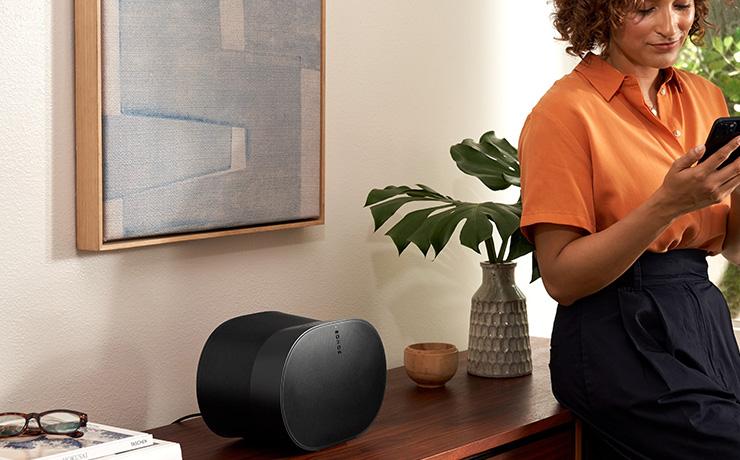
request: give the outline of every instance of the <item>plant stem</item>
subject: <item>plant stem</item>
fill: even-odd
[[[488,257],[488,262],[491,263],[495,263],[496,259],[496,251],[493,243],[493,239],[492,237],[485,239],[485,244]]]
[[[497,263],[502,263],[504,260],[504,255],[506,247],[508,244],[509,239],[508,237],[504,239],[503,240],[501,246],[500,252],[497,259]]]

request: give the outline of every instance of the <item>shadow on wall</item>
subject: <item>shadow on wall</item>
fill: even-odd
[[[452,341],[461,350],[466,350],[468,346],[467,339],[471,299],[480,282],[480,275],[471,278],[469,283],[460,284],[460,266],[467,263],[471,265],[471,273],[475,273],[475,261],[469,259],[468,254],[461,254],[461,249],[447,250],[438,260],[419,263],[418,258],[405,253],[400,258],[390,240],[384,249],[372,251],[372,263],[379,290],[390,293],[385,302],[387,311],[393,315],[393,324],[398,325],[402,336],[407,337],[409,342],[432,341]],[[436,319],[444,324],[432,323]],[[414,331],[414,335],[410,337],[410,331]],[[410,253],[416,248],[409,248]],[[455,338],[460,332],[462,336]]]
[[[51,2],[49,7],[51,60],[50,64],[51,104],[50,110],[51,116],[51,149],[49,187],[47,197],[50,201],[48,208],[49,223],[47,237],[48,259],[53,260],[76,258],[75,239],[75,149],[74,78],[74,31],[73,0]]]

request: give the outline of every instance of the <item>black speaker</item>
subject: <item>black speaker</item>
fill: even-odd
[[[386,381],[386,362],[383,345],[377,332],[368,322],[358,319],[323,321],[276,312],[263,312],[237,317],[225,322],[215,329],[206,342],[200,357],[197,374],[197,398],[201,414],[210,430],[223,437],[241,437],[271,443],[291,443],[304,450],[314,451],[354,438],[366,430],[374,419],[382,403]]]

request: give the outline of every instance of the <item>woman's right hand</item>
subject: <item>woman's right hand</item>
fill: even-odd
[[[676,218],[684,214],[721,202],[728,196],[740,185],[740,159],[721,169],[717,169],[730,155],[735,149],[740,147],[740,136],[738,136],[703,162],[692,167],[702,156],[705,151],[705,145],[697,146],[675,161],[665,177],[662,185],[656,193],[659,202],[671,217]]]

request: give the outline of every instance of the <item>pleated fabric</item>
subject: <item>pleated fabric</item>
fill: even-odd
[[[558,306],[552,334],[550,366],[553,392],[557,400],[580,418],[597,438],[599,447],[589,456],[598,460],[617,459],[740,459],[740,355],[727,304],[721,292],[708,280],[706,252],[692,248],[661,253],[646,253],[622,276],[608,287],[569,306]]]

